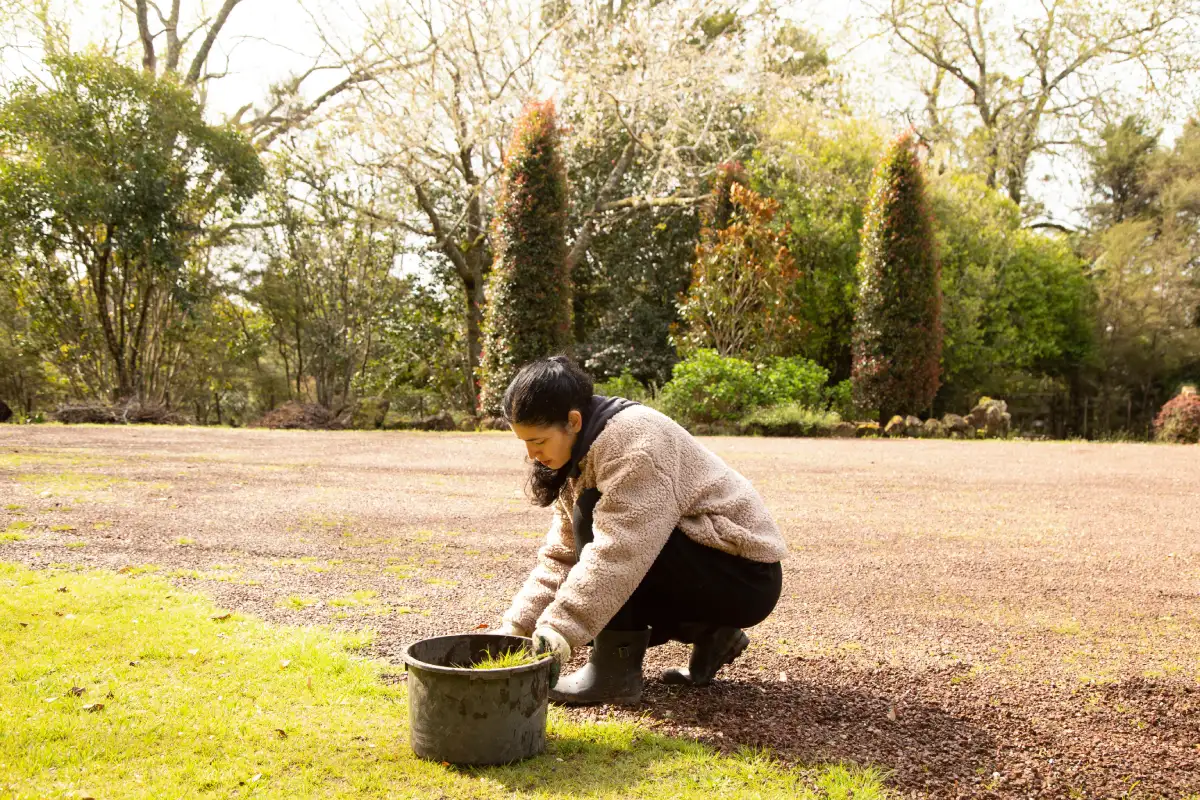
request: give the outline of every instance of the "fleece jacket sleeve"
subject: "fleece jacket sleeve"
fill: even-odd
[[[526,630],[533,630],[537,619],[554,598],[557,591],[576,561],[572,522],[560,504],[556,503],[551,524],[543,545],[538,553],[537,564],[514,599],[510,608],[503,616],[504,620]]]
[[[546,624],[560,632],[574,648],[587,643],[604,627],[631,596],[653,564],[679,521],[679,507],[672,480],[659,468],[646,450],[636,447],[620,455],[596,453],[596,484],[602,495],[593,513],[593,540],[583,551],[580,559],[559,588],[557,595],[538,620],[538,625]]]

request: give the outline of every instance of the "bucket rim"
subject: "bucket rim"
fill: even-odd
[[[457,634],[429,637],[415,641],[404,647],[400,655],[407,668],[445,675],[453,675],[484,680],[495,680],[537,671],[548,667],[553,658],[552,654],[547,653],[533,663],[515,667],[492,669],[475,669],[459,667],[447,667],[431,664],[416,658],[411,652],[414,647],[425,643],[448,639],[461,639],[467,637],[489,637],[511,639],[517,639],[527,643],[531,650],[533,646],[532,638],[506,634],[482,633]]]

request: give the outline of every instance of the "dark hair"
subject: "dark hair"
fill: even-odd
[[[594,380],[570,358],[560,355],[532,362],[524,366],[508,386],[502,401],[502,412],[506,420],[512,423],[537,426],[566,426],[571,410],[579,411],[585,422],[594,391]],[[569,476],[572,466],[570,462],[556,471],[534,461],[531,468],[528,487],[534,503],[543,507],[551,505],[558,497]]]

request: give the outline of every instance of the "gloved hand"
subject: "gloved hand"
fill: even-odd
[[[570,660],[572,652],[570,645],[561,634],[551,627],[543,625],[536,628],[533,633],[534,651],[535,655],[548,654],[552,655],[554,659],[550,673],[550,687],[553,688],[556,684],[563,666]]]
[[[528,630],[523,628],[513,622],[505,620],[501,626],[496,631],[497,634],[529,638],[532,633]]]

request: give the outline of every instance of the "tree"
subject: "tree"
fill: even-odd
[[[912,134],[905,134],[894,144],[875,170],[862,238],[859,301],[854,334],[853,386],[856,405],[866,409],[879,409],[881,422],[898,413],[913,413],[929,408],[938,388],[942,344],[940,272],[935,253],[934,233],[923,173]]]
[[[693,264],[691,286],[681,304],[681,317],[687,327],[679,346],[684,353],[701,348],[713,348],[718,355],[760,359],[786,351],[786,340],[793,332],[793,291],[798,275],[786,244],[786,235],[771,227],[779,205],[747,188],[741,165],[728,165],[717,180]]]
[[[164,400],[170,391],[164,382],[175,355],[168,350],[167,333],[189,306],[189,270],[202,268],[194,259],[205,240],[206,229],[239,211],[259,189],[263,173],[256,154],[241,134],[227,128],[207,125],[191,92],[171,79],[161,80],[98,55],[50,57],[51,85],[46,88],[30,80],[20,83],[0,108],[0,228],[8,257],[17,261],[42,286],[43,317],[59,329],[58,340],[91,363],[77,374],[94,394]]]
[[[1136,4],[1114,0],[1042,0],[1028,16],[1012,9],[1014,4],[976,0],[886,0],[871,7],[900,51],[923,62],[924,119],[920,124],[922,138],[949,144],[965,141],[968,161],[985,177],[988,187],[1001,188],[1020,206],[1025,205],[1030,162],[1036,154],[1060,152],[1081,142],[1080,129],[1095,122],[1119,97],[1123,85],[1137,97],[1155,95],[1170,99],[1172,89],[1187,81],[1196,65],[1192,34],[1200,13],[1193,0],[1148,0]]]
[[[388,55],[377,86],[364,88],[361,103],[346,106],[345,125],[363,136],[364,166],[394,180],[392,217],[444,259],[458,295],[464,298],[469,358],[473,367],[479,359],[485,281],[494,259],[491,231],[502,155],[513,121],[528,98],[544,95],[549,81],[560,98],[559,112],[571,133],[571,152],[585,155],[569,164],[573,180],[568,271],[595,272],[595,264],[585,265],[595,233],[634,217],[699,206],[719,162],[749,155],[755,98],[813,82],[797,62],[806,56],[795,36],[778,41],[772,32],[785,27],[768,7],[712,24],[728,10],[709,0],[648,1],[566,0],[534,4],[511,0],[481,4],[468,0],[447,0],[441,3],[386,4],[371,19],[372,47]],[[649,315],[661,321],[660,307]]]
[[[1092,259],[1091,276],[1098,299],[1098,341],[1102,360],[1096,426],[1102,431],[1120,427],[1148,432],[1156,410],[1182,383],[1200,376],[1200,258],[1195,245],[1200,229],[1200,122],[1188,122],[1171,150],[1155,149],[1141,180],[1126,195],[1145,200],[1144,211],[1105,227],[1106,219],[1115,219],[1111,205],[1100,203],[1099,225],[1086,242]],[[1109,149],[1097,151],[1093,160],[1095,189],[1102,199],[1111,192],[1111,166],[1125,149],[1120,138],[1114,138]]]
[[[565,171],[560,151],[560,134],[552,102],[530,104],[516,127],[506,157],[494,233],[496,258],[489,286],[489,305],[485,330],[480,407],[487,414],[499,416],[503,394],[516,372],[528,362],[564,351],[572,343],[570,275],[565,261],[566,187]]]
[[[1147,119],[1137,116],[1128,116],[1119,123],[1106,125],[1100,135],[1100,144],[1087,148],[1091,163],[1093,189],[1099,200],[1090,210],[1094,227],[1101,227],[1126,221],[1147,212],[1154,199],[1149,177],[1159,146],[1160,131],[1150,133]]]
[[[378,354],[379,340],[402,295],[402,284],[392,273],[402,249],[402,231],[369,213],[376,188],[368,184],[344,190],[337,188],[329,174],[308,172],[303,183],[295,180],[297,166],[285,156],[276,162],[268,198],[268,211],[280,225],[265,230],[262,243],[267,265],[249,274],[247,296],[271,321],[271,336],[294,397],[310,400],[336,410],[351,400],[355,383]],[[321,190],[294,194],[316,182]]]
[[[72,53],[75,28],[85,22],[87,29],[82,37],[123,63],[138,63],[148,75],[170,79],[194,92],[204,106],[211,85],[237,72],[231,65],[233,48],[218,46],[231,20],[245,0],[117,0],[87,3],[92,16],[80,17],[81,5],[73,0],[40,0],[21,3],[0,3],[0,18],[8,27],[0,45],[27,53],[40,52],[43,57],[64,56]],[[284,133],[303,126],[343,94],[378,78],[380,63],[378,52],[366,46],[349,52],[344,48],[326,47],[306,68],[271,86],[263,103],[250,103],[237,110],[228,121],[263,152]],[[317,90],[312,85],[329,73],[338,77]],[[296,2],[293,12],[314,14]],[[218,61],[224,52],[224,64]]]
[[[1094,303],[1085,265],[1066,237],[1022,228],[1020,210],[1006,195],[987,187],[982,177],[973,174],[949,173],[931,180],[931,198],[935,218],[944,300],[941,316],[944,330],[942,385],[934,408],[963,414],[981,396],[1004,397],[1015,414],[1028,405],[1061,435],[1069,426],[1078,431],[1077,408],[1081,408],[1084,378],[1095,365]]]
[[[874,168],[880,162],[887,141],[880,123],[869,118],[841,116],[841,112],[813,104],[794,105],[770,110],[770,120],[750,168],[755,189],[780,202],[779,219],[788,236],[787,243],[799,273],[796,335],[789,339],[793,353],[816,361],[829,370],[835,383],[850,378],[852,363],[852,337],[858,286],[857,268],[864,214]]]

